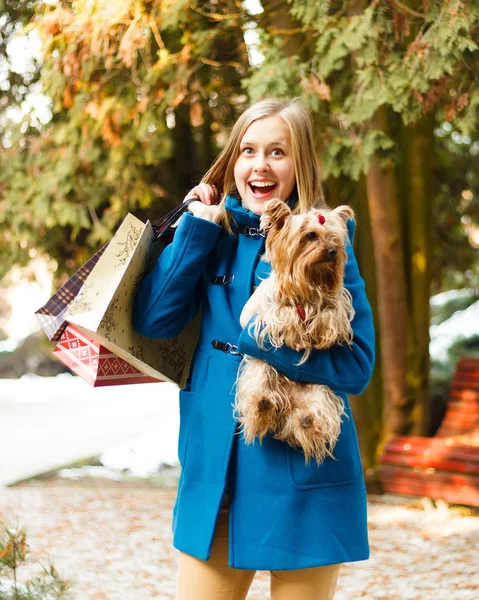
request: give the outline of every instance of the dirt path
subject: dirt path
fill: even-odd
[[[176,492],[157,488],[103,487],[17,487],[0,490],[0,522],[16,522],[26,527],[33,560],[45,562],[50,558],[61,573],[74,581],[73,600],[169,600],[174,598],[174,578],[177,552],[171,546],[171,512]],[[479,545],[479,517],[472,512],[446,509],[427,512],[416,505],[373,497],[370,503],[371,560],[344,566],[335,600],[350,600],[360,598],[371,600],[476,600],[479,596],[479,578],[477,564]],[[268,573],[257,574],[247,600],[266,600],[268,596]]]

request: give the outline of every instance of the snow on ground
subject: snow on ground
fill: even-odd
[[[26,376],[16,380],[0,380],[0,486],[45,472],[88,457],[102,455],[105,467],[116,472],[128,471],[132,476],[147,477],[156,473],[165,465],[177,465],[177,444],[179,423],[178,388],[174,384],[161,383],[93,388],[80,378],[63,374],[53,378]]]

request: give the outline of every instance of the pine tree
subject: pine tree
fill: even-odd
[[[22,529],[4,526],[0,524],[0,600],[68,600],[70,596],[71,583],[60,577],[54,566],[44,567],[42,575],[25,582],[20,583],[18,579],[18,572],[27,561],[29,548],[27,543],[26,532]]]

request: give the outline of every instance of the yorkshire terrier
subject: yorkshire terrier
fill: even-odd
[[[354,219],[354,211],[348,206],[340,206],[335,209],[313,209],[305,214],[293,214],[286,203],[274,198],[268,205],[261,218],[261,228],[267,234],[265,260],[270,262],[272,270],[270,277],[262,282],[244,307],[240,317],[241,325],[245,326],[254,314],[258,315],[254,327],[254,336],[259,346],[264,349],[266,339],[273,348],[280,348],[284,344],[304,354],[298,364],[306,362],[312,350],[325,350],[336,344],[351,344],[353,337],[351,324],[354,314],[351,295],[343,285],[346,259],[347,218]],[[320,465],[328,455],[333,458],[333,451],[340,433],[341,421],[345,413],[343,400],[326,385],[305,384],[292,381],[266,362],[245,355],[240,367],[236,392],[235,413],[241,427],[246,443],[252,443],[257,436],[260,441],[268,434],[304,452],[306,464],[312,458]]]

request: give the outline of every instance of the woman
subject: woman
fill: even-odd
[[[227,144],[201,183],[186,196],[200,198],[191,205],[179,224],[172,244],[163,252],[153,272],[142,283],[135,302],[134,328],[145,336],[167,338],[177,336],[201,308],[201,327],[187,385],[180,395],[179,457],[182,471],[173,518],[174,545],[180,552],[177,591],[178,600],[245,599],[256,570],[271,570],[271,597],[275,600],[323,600],[333,598],[340,563],[368,559],[365,489],[355,429],[346,393],[358,394],[365,390],[372,373],[374,358],[374,336],[371,312],[351,245],[355,224],[348,220],[349,242],[344,286],[352,293],[355,316],[352,324],[354,335],[352,347],[336,346],[326,351],[313,351],[309,359],[298,367],[301,354],[285,346],[275,350],[261,350],[239,320],[242,308],[262,279],[269,275],[268,264],[260,259],[265,245],[258,223],[267,201],[277,196],[300,213],[323,203],[310,119],[299,103],[265,100],[250,107],[235,123]],[[242,353],[267,361],[293,380],[327,385],[344,399],[349,418],[344,419],[333,459],[327,458],[320,466],[313,462],[306,465],[302,453],[269,436],[260,444],[245,445],[233,416],[234,386]]]

